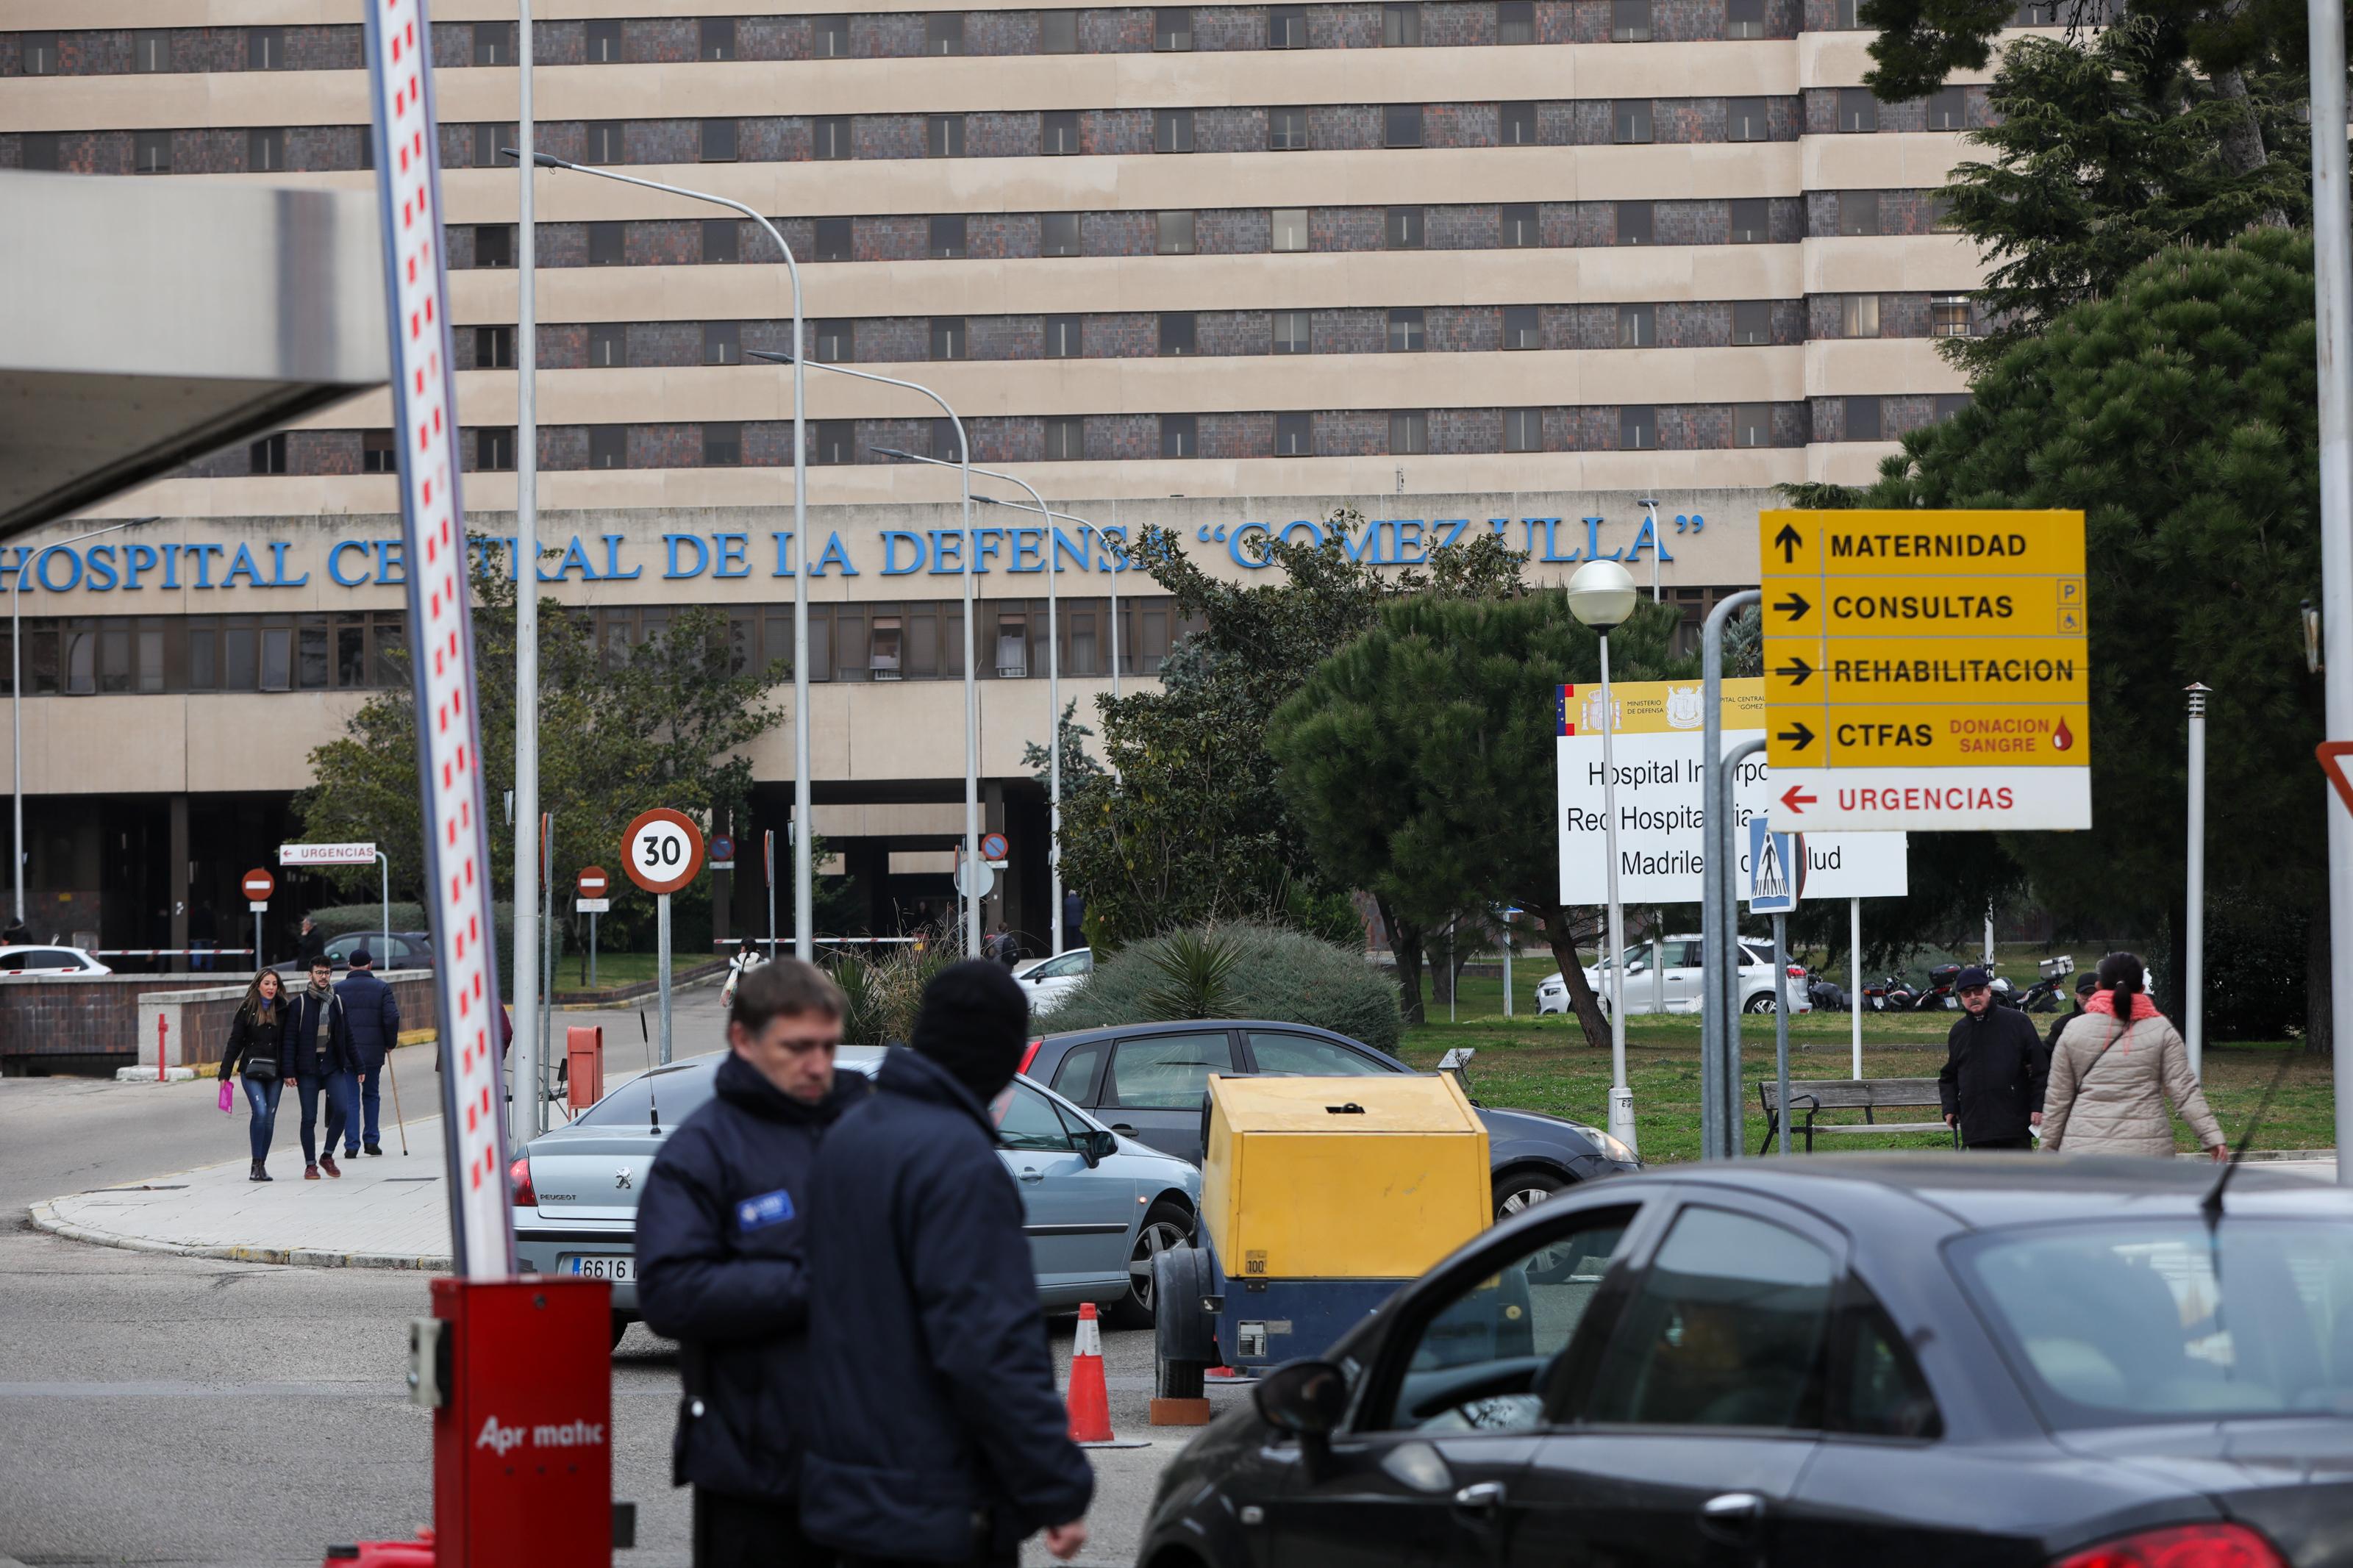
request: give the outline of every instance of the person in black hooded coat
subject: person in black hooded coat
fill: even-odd
[[[1049,1551],[1065,1560],[1084,1547],[1092,1469],[1068,1434],[1014,1178],[999,1158],[990,1102],[1010,1085],[1026,1043],[1027,997],[1002,964],[970,959],[945,969],[926,990],[909,1048],[888,1053],[871,1099],[848,1112],[826,1138],[809,1193],[810,1415],[802,1517],[811,1537],[841,1550],[849,1563],[1013,1564],[1023,1538],[1043,1529]]]

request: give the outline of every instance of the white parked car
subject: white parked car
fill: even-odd
[[[1092,973],[1094,961],[1091,948],[1071,949],[1055,956],[1029,961],[1013,971],[1015,978],[1028,994],[1033,1016],[1049,1013]]]
[[[113,971],[86,951],[71,947],[29,944],[0,948],[0,978],[56,973],[111,974]]]
[[[1699,1012],[1703,982],[1702,939],[1696,935],[1668,936],[1659,944],[1663,961],[1658,970],[1652,968],[1652,945],[1645,942],[1624,950],[1626,1009],[1629,1016],[1658,1012],[1662,989],[1665,1013]],[[1741,939],[1740,993],[1743,1012],[1769,1014],[1776,1006],[1771,946],[1746,938]],[[1568,994],[1563,975],[1556,972],[1538,984],[1538,1014],[1568,1012]],[[1782,978],[1781,992],[1795,1014],[1812,1011],[1801,966],[1792,964]],[[1598,965],[1585,967],[1586,981],[1598,994],[1603,991],[1603,974],[1611,961],[1605,959]]]

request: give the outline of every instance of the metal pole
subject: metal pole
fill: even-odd
[[[2204,935],[2206,721],[2208,688],[2200,682],[2188,687],[2188,826],[2186,912],[2186,955],[2183,1000],[2186,1045],[2193,1074],[2202,1069],[2203,1020],[2203,939]]]
[[[2353,205],[2348,205],[2347,140],[2338,131],[2348,120],[2344,16],[2341,5],[2312,0],[2307,10],[2311,82],[2309,120],[2320,132],[2312,137],[2316,268],[2320,493],[2320,526],[2326,737],[2353,740]],[[2327,806],[2331,1017],[2337,1147],[2353,1150],[2353,815]],[[2337,1182],[2353,1185],[2353,1161],[2338,1161]]]
[[[1703,1158],[1718,1159],[1737,1155],[1737,1137],[1726,1135],[1733,1109],[1724,1101],[1724,1063],[1728,1035],[1722,1000],[1731,988],[1723,980],[1730,945],[1720,918],[1724,889],[1729,879],[1721,857],[1717,816],[1722,792],[1722,641],[1725,626],[1743,606],[1761,602],[1761,592],[1751,590],[1727,596],[1712,609],[1703,626],[1703,820],[1707,838],[1703,856],[1702,945],[1703,974],[1701,990]]]
[[[1723,1052],[1719,1061],[1718,1093],[1725,1110],[1725,1159],[1745,1157],[1745,1114],[1739,975],[1741,946],[1739,942],[1736,831],[1738,769],[1746,759],[1765,752],[1767,742],[1760,736],[1735,746],[1722,760],[1708,820],[1715,840],[1706,858],[1709,864],[1720,864],[1719,901],[1713,912],[1727,960],[1718,976],[1722,990],[1708,996],[1707,1006],[1722,1015],[1725,1026]]]
[[[1454,960],[1455,940],[1455,917],[1451,917],[1448,932],[1447,950],[1450,1024],[1457,1022],[1456,997],[1457,970]]]
[[[657,946],[659,1042],[659,1060],[661,1065],[669,1065],[672,1052],[671,921],[670,895],[657,894]]]
[[[1510,913],[1506,912],[1503,918],[1503,969],[1504,989],[1503,1016],[1507,1019],[1514,1017],[1513,976],[1513,966],[1514,938],[1512,929]]]
[[[380,900],[382,928],[384,945],[388,948],[390,932],[388,909],[388,856],[379,849],[375,855],[380,869]]]
[[[1651,943],[1651,963],[1654,1016],[1663,1016],[1666,1012],[1666,1000],[1663,967],[1663,911],[1656,911],[1656,918],[1659,923],[1653,930]]]
[[[518,0],[518,211],[516,365],[518,378],[515,466],[517,491],[513,567],[519,582],[516,602],[514,819],[526,827],[516,835],[513,874],[514,947],[511,975],[517,1050],[514,1083],[534,1087],[532,1097],[512,1096],[516,1143],[537,1133],[543,1097],[537,1091],[541,1070],[540,917],[536,891],[541,880],[539,824],[538,708],[539,700],[535,259],[533,32],[531,0]]]
[[[1610,1025],[1613,1082],[1608,1108],[1608,1130],[1631,1148],[1638,1149],[1632,1098],[1627,1077],[1624,1013],[1626,1004],[1623,968],[1623,918],[1620,889],[1614,768],[1613,736],[1617,725],[1609,664],[1609,637],[1606,629],[1599,634],[1600,686],[1603,706],[1602,737],[1603,741],[1607,921],[1604,947],[1608,956],[1604,975],[1609,982],[1611,996]]]
[[[1862,941],[1862,912],[1860,897],[1850,900],[1851,968],[1853,989],[1850,1001],[1852,1066],[1852,1077],[1859,1081],[1864,1077],[1862,1051],[1862,1017],[1863,978],[1861,961]]]
[[[598,984],[597,945],[598,933],[597,916],[593,910],[589,916],[589,952],[588,965],[589,985],[592,990],[596,989]]]
[[[543,814],[543,839],[541,861],[541,899],[543,913],[541,942],[542,1001],[552,997],[554,985],[553,889],[553,814]],[[543,1004],[539,1011],[541,1048],[537,1059],[539,1091],[533,1116],[534,1131],[547,1131],[553,1047],[553,1007]]]
[[[1120,697],[1121,655],[1119,597],[1117,588],[1117,574],[1124,566],[1126,553],[1124,534],[1122,545],[1111,563],[1108,585],[1109,637],[1113,697],[1115,701]],[[1109,537],[1097,530],[1098,540],[1107,551],[1111,548]]]
[[[776,923],[776,919],[774,829],[764,830],[764,863],[766,894],[768,933],[768,957],[772,963],[777,955]]]
[[[1773,918],[1777,1100],[1779,1156],[1786,1158],[1790,1154],[1789,1139],[1788,1005],[1786,950],[1787,915],[1776,914]]]

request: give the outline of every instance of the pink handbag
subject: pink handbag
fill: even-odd
[[[233,1085],[230,1078],[225,1075],[220,1080],[217,1100],[219,1110],[225,1113],[232,1112],[235,1100]]]

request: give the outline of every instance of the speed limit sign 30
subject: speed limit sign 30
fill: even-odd
[[[670,808],[655,808],[639,815],[626,830],[623,847],[624,866],[630,879],[646,892],[659,895],[677,892],[691,883],[702,868],[704,847],[701,832],[692,819]]]

